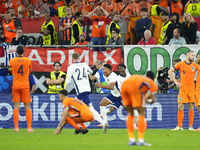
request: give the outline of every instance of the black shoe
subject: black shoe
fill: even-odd
[[[85,134],[89,132],[88,128],[87,128],[83,130],[82,129],[82,134]]]
[[[78,134],[82,132],[83,131],[81,127],[79,128],[81,129],[75,130],[74,134]]]

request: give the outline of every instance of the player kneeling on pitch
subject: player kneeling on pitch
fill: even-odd
[[[76,129],[74,133],[75,134],[80,134],[78,133],[85,134],[89,131],[83,123],[84,122],[93,121],[93,115],[91,111],[89,110],[88,106],[81,101],[76,98],[68,97],[68,93],[66,90],[62,90],[60,91],[59,92],[59,97],[62,102],[63,107],[64,111],[62,115],[61,121],[60,122],[57,127],[56,132],[55,130],[54,134],[60,134],[60,133],[62,129],[66,124],[67,123],[72,126]],[[80,127],[76,124],[78,124],[82,127]]]

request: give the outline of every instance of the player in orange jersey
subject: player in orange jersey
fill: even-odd
[[[171,130],[183,130],[182,124],[184,116],[184,111],[183,113],[184,108],[184,104],[188,103],[189,113],[189,130],[195,130],[193,129],[194,111],[195,93],[195,89],[194,80],[196,71],[199,69],[199,66],[192,61],[194,61],[194,57],[195,55],[193,51],[188,51],[186,54],[186,60],[178,63],[168,71],[169,74],[171,78],[174,82],[179,88],[178,103],[178,126]],[[180,81],[179,83],[172,73],[179,69],[180,75]]]
[[[121,88],[121,92],[123,104],[125,106],[128,113],[127,120],[126,125],[127,123],[127,127],[129,139],[129,145],[147,146],[151,146],[152,145],[144,142],[145,122],[145,103],[147,102],[151,102],[151,103],[155,102],[156,99],[154,94],[158,89],[157,85],[154,82],[154,74],[152,71],[148,71],[146,75],[146,78],[145,76],[137,75],[133,75],[131,76],[123,82]],[[134,120],[134,109],[135,107],[138,111],[139,115],[138,119],[138,143],[136,143],[136,140],[134,136],[134,126],[133,128]],[[152,100],[147,100],[150,99]]]
[[[89,131],[83,123],[88,121],[93,122],[93,115],[91,111],[90,111],[88,106],[84,103],[76,98],[72,98],[67,96],[68,94],[69,93],[65,90],[61,90],[60,92],[59,90],[59,97],[62,102],[64,111],[62,115],[61,121],[60,122],[57,127],[56,132],[55,130],[54,134],[60,134],[60,133],[62,129],[66,124],[67,123],[71,125],[76,129],[74,134],[78,134],[80,133],[85,134]],[[78,123],[81,127],[80,127],[76,124]]]
[[[32,118],[32,114],[30,105],[31,101],[29,85],[29,74],[31,70],[31,61],[29,58],[23,57],[24,49],[22,45],[18,46],[16,50],[18,56],[10,60],[9,65],[10,63],[10,70],[13,76],[12,93],[12,97],[14,104],[13,117],[15,128],[14,127],[14,132],[19,132],[18,122],[19,118],[20,98],[24,104],[24,105],[26,112],[27,128],[27,132],[34,132],[31,127]]]
[[[200,70],[197,75],[196,86],[196,99],[195,106],[197,107],[199,114],[199,121],[200,119],[200,78],[199,80],[200,76],[199,78],[200,74]],[[198,54],[196,60],[194,61],[198,64],[199,64],[200,67],[200,54]],[[196,131],[200,131],[200,126],[197,130],[193,130]]]

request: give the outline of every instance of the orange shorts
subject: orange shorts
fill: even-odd
[[[200,106],[200,89],[196,90],[196,97],[195,106]]]
[[[196,100],[196,94],[195,90],[180,90],[179,92],[178,99],[178,103],[194,103]]]
[[[31,101],[30,93],[30,89],[29,88],[25,88],[23,89],[12,89],[12,98],[13,102],[20,102],[21,99],[23,103],[30,103]]]
[[[73,120],[75,121],[73,122],[80,123],[87,122],[93,120],[93,115],[91,111],[86,111],[88,112],[84,112],[84,114],[77,114],[77,115],[73,117],[73,116],[70,111],[69,114],[70,116],[69,117]]]
[[[124,107],[125,106],[131,105],[133,107],[145,107],[145,101],[143,97],[144,96],[140,89],[139,89],[136,85],[134,89],[133,85],[130,89],[130,85],[126,82],[128,84],[123,83],[121,87],[121,94]]]

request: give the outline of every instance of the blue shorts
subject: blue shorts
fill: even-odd
[[[81,93],[78,95],[77,96],[78,99],[82,101],[83,101],[88,107],[90,103],[92,103],[89,97],[90,92],[85,92]]]
[[[105,98],[109,100],[112,104],[110,105],[112,105],[117,108],[118,108],[122,105],[122,101],[121,97],[116,97],[111,94],[110,94],[105,97]]]

